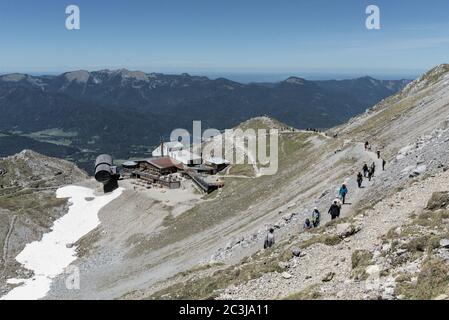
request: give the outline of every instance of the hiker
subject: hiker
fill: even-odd
[[[319,226],[320,222],[321,215],[317,207],[315,207],[313,212],[312,215],[312,223],[314,228],[317,228]]]
[[[385,171],[386,161],[384,158],[382,161],[382,171]]]
[[[274,229],[272,228],[270,228],[269,231],[266,236],[264,244],[264,249],[271,248],[275,243],[274,233]]]
[[[370,168],[368,174],[368,179],[370,182],[372,178],[374,173],[373,172],[372,168]]]
[[[379,150],[377,150],[377,155],[378,159],[380,159],[381,153],[381,151]]]
[[[304,230],[308,230],[312,229],[313,226],[312,225],[311,221],[307,218],[304,223],[304,227],[303,225]]]
[[[335,200],[333,204],[331,206],[328,212],[331,216],[332,221],[340,216],[340,206],[339,206],[337,201]]]
[[[346,194],[347,196],[348,190],[345,184],[343,184],[340,189],[339,191],[339,195],[341,199],[343,204],[345,204]]]
[[[369,169],[367,164],[365,163],[363,167],[364,177],[366,178],[368,175]]]
[[[376,166],[374,162],[373,162],[371,166],[372,176],[373,177],[375,173],[375,170]]]
[[[334,199],[333,203],[335,203],[335,201],[341,210],[342,207],[342,203],[340,197],[338,197]]]
[[[357,176],[357,181],[359,189],[360,188],[362,187],[363,177],[362,173],[360,171]]]
[[[365,143],[365,150],[368,150],[369,146],[369,142],[367,140]]]

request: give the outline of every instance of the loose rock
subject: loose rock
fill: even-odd
[[[334,278],[335,274],[334,272],[330,272],[328,273],[327,273],[325,277],[322,280],[322,282],[329,282]]]

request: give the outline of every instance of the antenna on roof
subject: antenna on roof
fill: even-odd
[[[161,135],[160,139],[161,155],[161,157],[164,157],[164,145],[163,138]]]

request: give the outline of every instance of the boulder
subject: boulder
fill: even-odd
[[[380,267],[376,265],[371,265],[366,268],[366,273],[371,276],[378,276],[380,273]]]
[[[345,223],[337,225],[336,230],[337,235],[342,238],[347,238],[351,236],[360,231],[360,227],[348,223]]]
[[[327,190],[323,192],[319,198],[320,199],[326,196],[330,193],[330,190]]]
[[[449,249],[449,239],[441,239],[439,243],[440,247],[444,248]]]
[[[283,271],[282,276],[284,279],[288,279],[292,278],[292,275],[286,272],[284,272]]]
[[[425,165],[420,165],[413,169],[413,170],[410,175],[410,178],[413,178],[421,175],[427,170],[427,166]]]
[[[293,248],[292,251],[292,255],[295,257],[299,257],[301,253],[300,249],[298,248]]]
[[[406,155],[411,151],[413,150],[413,146],[411,145],[404,147],[403,148],[399,150],[398,154],[401,155]]]
[[[428,201],[427,206],[426,208],[429,210],[433,210],[442,209],[446,208],[449,204],[449,192],[434,192],[432,195],[431,199]]]
[[[322,282],[328,282],[332,281],[333,277],[334,279],[335,273],[333,272],[329,272],[329,274],[328,272],[322,280]]]
[[[232,246],[241,244],[245,241],[244,237],[241,237],[236,240],[234,242]]]
[[[401,172],[405,174],[406,173],[408,173],[416,167],[414,166],[409,166],[405,168],[401,171]]]

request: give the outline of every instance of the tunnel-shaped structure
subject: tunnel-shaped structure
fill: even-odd
[[[109,183],[114,174],[113,171],[113,164],[112,155],[102,154],[97,157],[95,163],[95,179],[99,182],[105,184]]]

